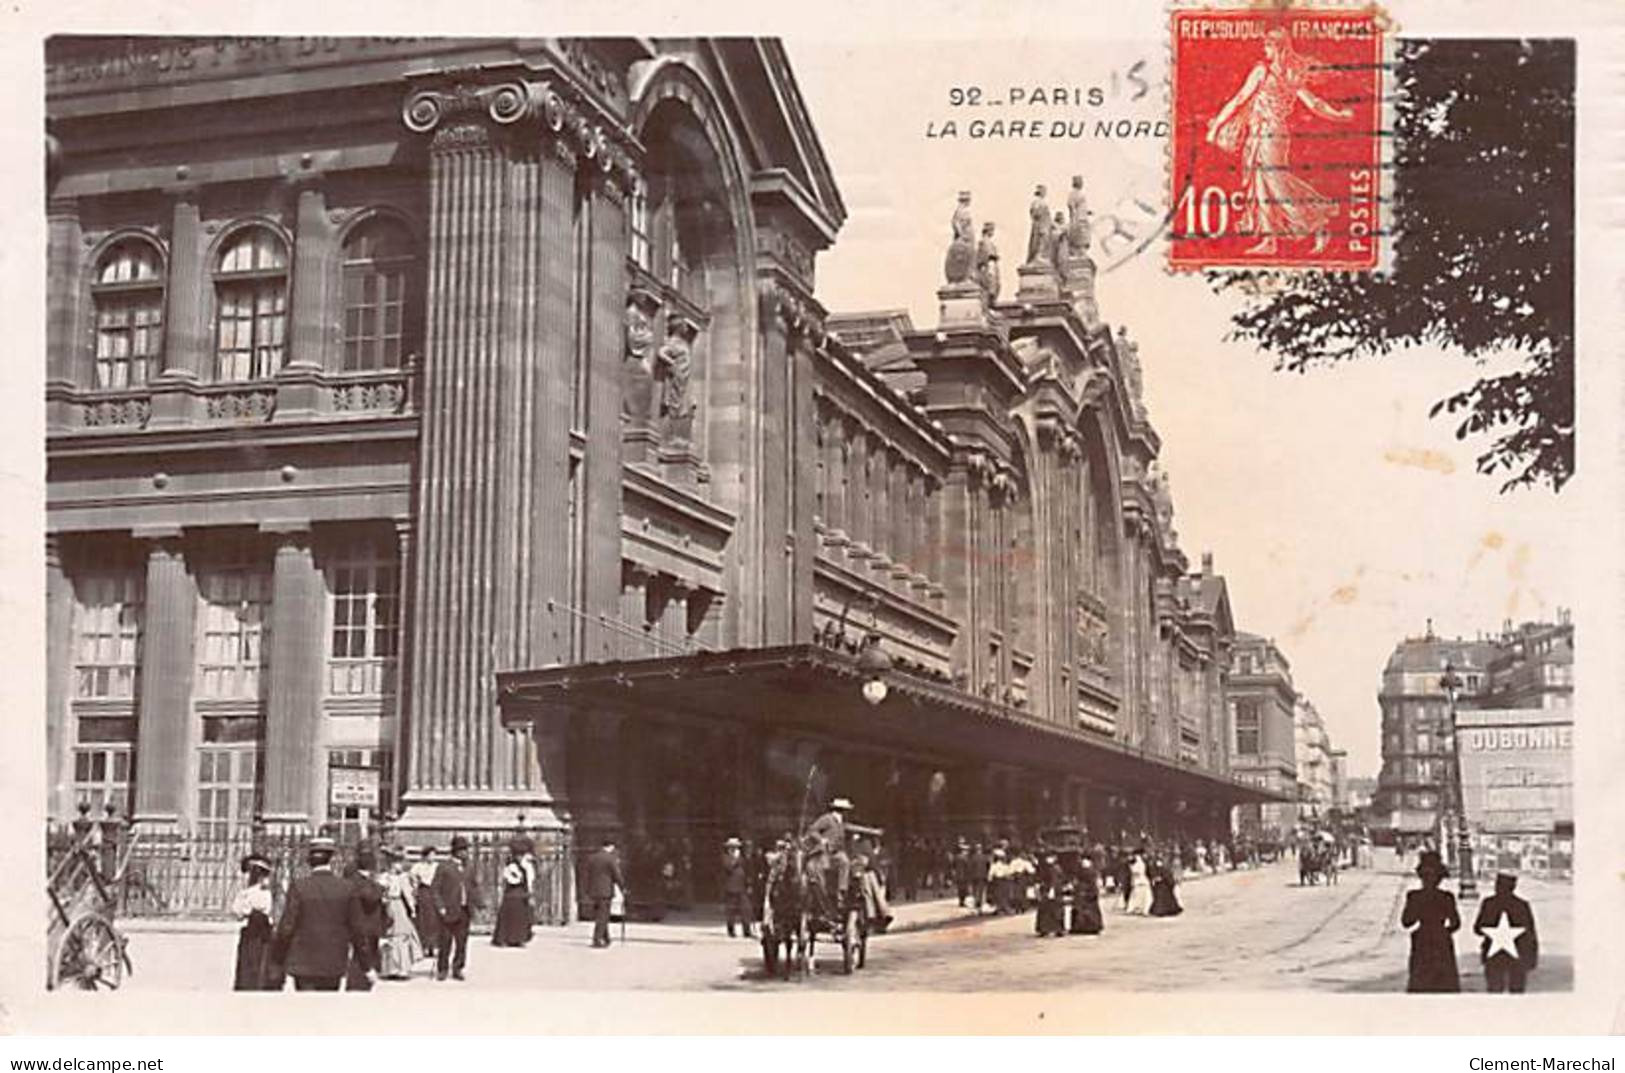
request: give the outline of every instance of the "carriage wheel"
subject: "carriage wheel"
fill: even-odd
[[[856,909],[852,908],[847,911],[841,937],[843,972],[849,974],[853,973],[859,922],[859,915]]]
[[[53,987],[68,987],[86,990],[116,989],[121,985],[126,960],[122,941],[107,920],[94,916],[84,916],[73,922],[60,943],[48,983]]]

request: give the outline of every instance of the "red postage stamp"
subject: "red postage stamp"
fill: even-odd
[[[1381,169],[1383,59],[1382,18],[1375,9],[1200,9],[1172,14],[1172,89],[1170,265],[1178,270],[1224,267],[1353,270],[1378,268],[1382,228]]]

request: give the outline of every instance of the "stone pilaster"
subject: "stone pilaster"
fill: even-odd
[[[615,632],[599,624],[599,616],[615,617],[619,609],[621,497],[621,365],[624,354],[624,302],[628,284],[627,257],[628,243],[625,192],[617,183],[599,175],[594,177],[591,204],[590,280],[585,283],[592,298],[588,351],[586,476],[588,483],[583,551],[585,611],[590,616],[583,658],[593,660],[614,659],[617,643]],[[596,171],[597,158],[586,163]]]
[[[205,264],[205,243],[200,222],[199,189],[191,184],[174,189],[164,316],[164,371],[155,379],[150,427],[175,427],[192,421],[193,396],[183,386],[212,378],[213,370],[212,347],[204,314],[207,306],[204,288],[210,285],[210,275]]]
[[[812,431],[816,416],[813,389],[816,375],[814,369],[814,340],[803,333],[791,347],[791,402],[794,408],[796,433],[793,443],[794,456],[791,460],[791,471],[794,487],[791,514],[794,541],[789,573],[790,603],[789,641],[798,643],[811,642],[814,628],[814,570],[818,549],[818,538],[814,528],[814,486],[819,449]]]
[[[47,533],[45,542],[46,596],[46,720],[48,775],[47,784],[47,816],[63,820],[72,814],[72,755],[74,724],[68,701],[72,653],[72,588],[62,562],[61,537]]]
[[[264,814],[269,824],[299,829],[325,817],[325,786],[319,775],[327,769],[319,754],[324,667],[323,660],[324,587],[314,560],[309,523],[263,526],[275,534],[271,620],[271,657],[265,737]]]
[[[760,545],[753,553],[756,575],[750,582],[762,631],[758,642],[769,645],[785,643],[789,638],[790,594],[786,544],[791,524],[789,512],[795,477],[790,468],[796,416],[790,394],[790,333],[796,317],[792,296],[771,280],[761,280],[758,285],[761,376],[763,405],[758,413],[761,475],[756,491]]]
[[[290,342],[287,359],[277,377],[276,422],[308,420],[319,412],[322,403],[319,376],[329,362],[329,340],[329,325],[337,322],[336,311],[329,308],[333,233],[326,212],[326,196],[318,174],[302,174],[291,179],[288,185],[295,200],[296,225],[289,314]]]
[[[656,655],[655,646],[643,638],[647,635],[648,588],[652,576],[649,570],[640,564],[625,561],[622,568],[622,581],[619,618],[630,630],[637,631],[635,635],[623,636],[620,643],[622,659],[634,660]]]
[[[178,529],[137,530],[136,538],[150,541],[146,567],[137,750],[135,822],[154,829],[174,825],[188,812],[184,798],[191,769],[193,652],[197,594],[195,580],[189,573]]]
[[[93,385],[93,375],[88,367],[87,348],[79,328],[84,289],[81,268],[83,242],[78,202],[69,197],[50,200],[47,207],[47,388],[70,388]],[[69,427],[71,423],[67,410],[52,407],[47,415],[52,427]]]

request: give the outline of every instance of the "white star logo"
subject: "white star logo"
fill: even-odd
[[[1483,935],[1491,941],[1485,956],[1492,957],[1501,951],[1516,957],[1518,953],[1514,941],[1528,929],[1511,925],[1507,913],[1503,911],[1495,927],[1485,929]]]

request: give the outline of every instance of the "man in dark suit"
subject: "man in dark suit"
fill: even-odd
[[[376,962],[371,962],[360,939],[364,927],[354,885],[333,873],[332,860],[337,848],[331,838],[313,837],[306,853],[312,871],[294,882],[288,893],[284,910],[275,930],[273,944],[275,960],[286,966],[286,971],[294,978],[296,990],[337,991],[354,951],[363,976],[370,982],[377,972]]]
[[[372,990],[374,976],[379,965],[379,950],[385,923],[383,900],[384,892],[376,877],[377,865],[377,852],[371,845],[363,845],[356,850],[355,870],[348,876],[357,900],[359,931],[345,980],[345,989],[352,991]]]
[[[1481,957],[1484,967],[1487,991],[1494,993],[1524,993],[1527,974],[1536,968],[1538,961],[1538,939],[1531,907],[1527,901],[1515,896],[1516,876],[1502,871],[1495,878],[1495,894],[1482,901],[1473,929],[1481,940]]]
[[[594,922],[592,948],[607,948],[611,943],[609,928],[610,904],[617,886],[625,894],[626,886],[613,836],[606,836],[600,849],[589,858],[586,870],[585,893],[591,905]]]
[[[479,893],[469,863],[469,841],[461,834],[452,837],[449,857],[438,865],[431,887],[442,936],[437,952],[436,980],[446,980],[449,970],[452,980],[464,980],[469,932],[472,916],[480,905]]]
[[[742,926],[744,938],[752,938],[751,915],[748,899],[749,879],[746,862],[743,856],[741,839],[730,837],[726,842],[721,864],[721,891],[724,904],[726,927],[728,937],[734,937],[736,924]]]

